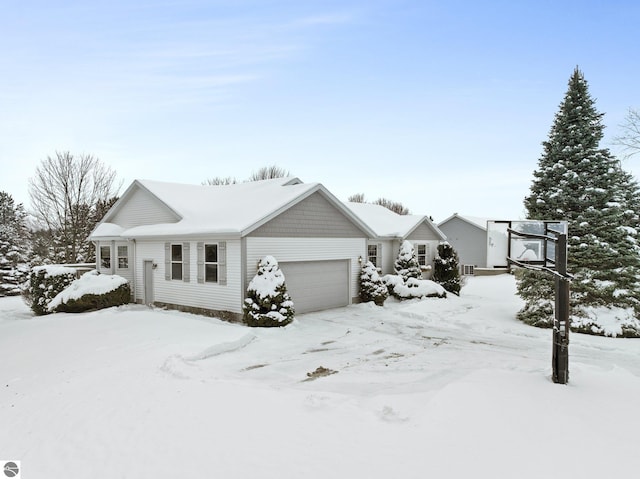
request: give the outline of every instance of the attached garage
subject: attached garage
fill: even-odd
[[[284,274],[288,292],[293,300],[296,313],[302,313],[346,306],[350,303],[349,292],[349,260],[331,260],[327,261],[281,262],[280,267]]]

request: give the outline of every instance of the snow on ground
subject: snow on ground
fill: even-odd
[[[470,278],[460,297],[399,302],[389,298],[383,308],[367,304],[303,315],[284,329],[255,329],[188,314],[129,306],[81,314],[55,314],[35,319],[19,298],[0,298],[0,458],[22,460],[23,478],[193,477],[250,478],[570,478],[631,477],[639,468],[640,342],[573,334],[570,347],[570,385],[551,383],[551,332],[523,325],[513,318],[520,305],[512,276]]]

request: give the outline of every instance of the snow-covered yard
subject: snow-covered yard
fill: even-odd
[[[202,317],[133,305],[83,314],[56,314],[35,319],[19,298],[0,298],[0,459],[21,460],[23,478],[325,478],[575,478],[632,477],[640,468],[640,413],[640,341],[572,334],[570,349],[570,385],[563,386],[551,383],[551,332],[523,325],[513,318],[520,305],[512,276],[471,278],[459,297],[401,302],[389,298],[382,309],[367,303],[303,316],[282,329],[253,329]]]

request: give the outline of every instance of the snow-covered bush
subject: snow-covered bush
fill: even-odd
[[[422,275],[419,263],[417,259],[413,245],[409,241],[405,240],[400,247],[399,252],[394,264],[394,269],[397,275],[401,276],[405,283],[410,278],[421,279]]]
[[[52,299],[48,306],[49,312],[81,312],[91,310],[102,309],[129,303],[131,298],[131,290],[127,280],[121,276],[100,274],[96,271],[90,271],[74,281],[66,288]]]
[[[48,306],[53,299],[70,284],[76,279],[76,271],[71,268],[60,266],[39,266],[32,268],[30,273],[29,282],[23,293],[25,300],[36,315],[44,315],[50,313]]]
[[[389,294],[387,287],[380,277],[376,268],[371,261],[367,261],[362,268],[360,275],[360,299],[364,302],[374,301],[376,305],[382,306]]]
[[[459,266],[459,261],[457,253],[449,243],[445,242],[439,244],[437,249],[438,253],[434,261],[434,269],[433,280],[443,286],[446,290],[455,294],[459,295],[461,287],[461,282]]]
[[[386,275],[381,278],[387,287],[390,294],[399,300],[427,297],[435,297],[446,298],[446,290],[440,285],[430,280],[417,279],[412,277],[405,281],[398,275]]]
[[[288,325],[294,319],[294,304],[286,290],[285,278],[274,256],[265,256],[259,263],[257,273],[248,285],[247,297],[243,306],[244,320],[249,326],[258,327],[276,327]]]

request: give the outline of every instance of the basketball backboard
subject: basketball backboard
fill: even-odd
[[[523,263],[535,265],[544,265],[555,258],[555,244],[551,241],[546,241],[541,238],[525,238],[509,233],[509,230],[537,235],[552,236],[556,233],[567,233],[567,222],[554,220],[545,221],[531,220],[489,220],[487,224],[487,268],[508,268],[507,258],[511,258]]]

